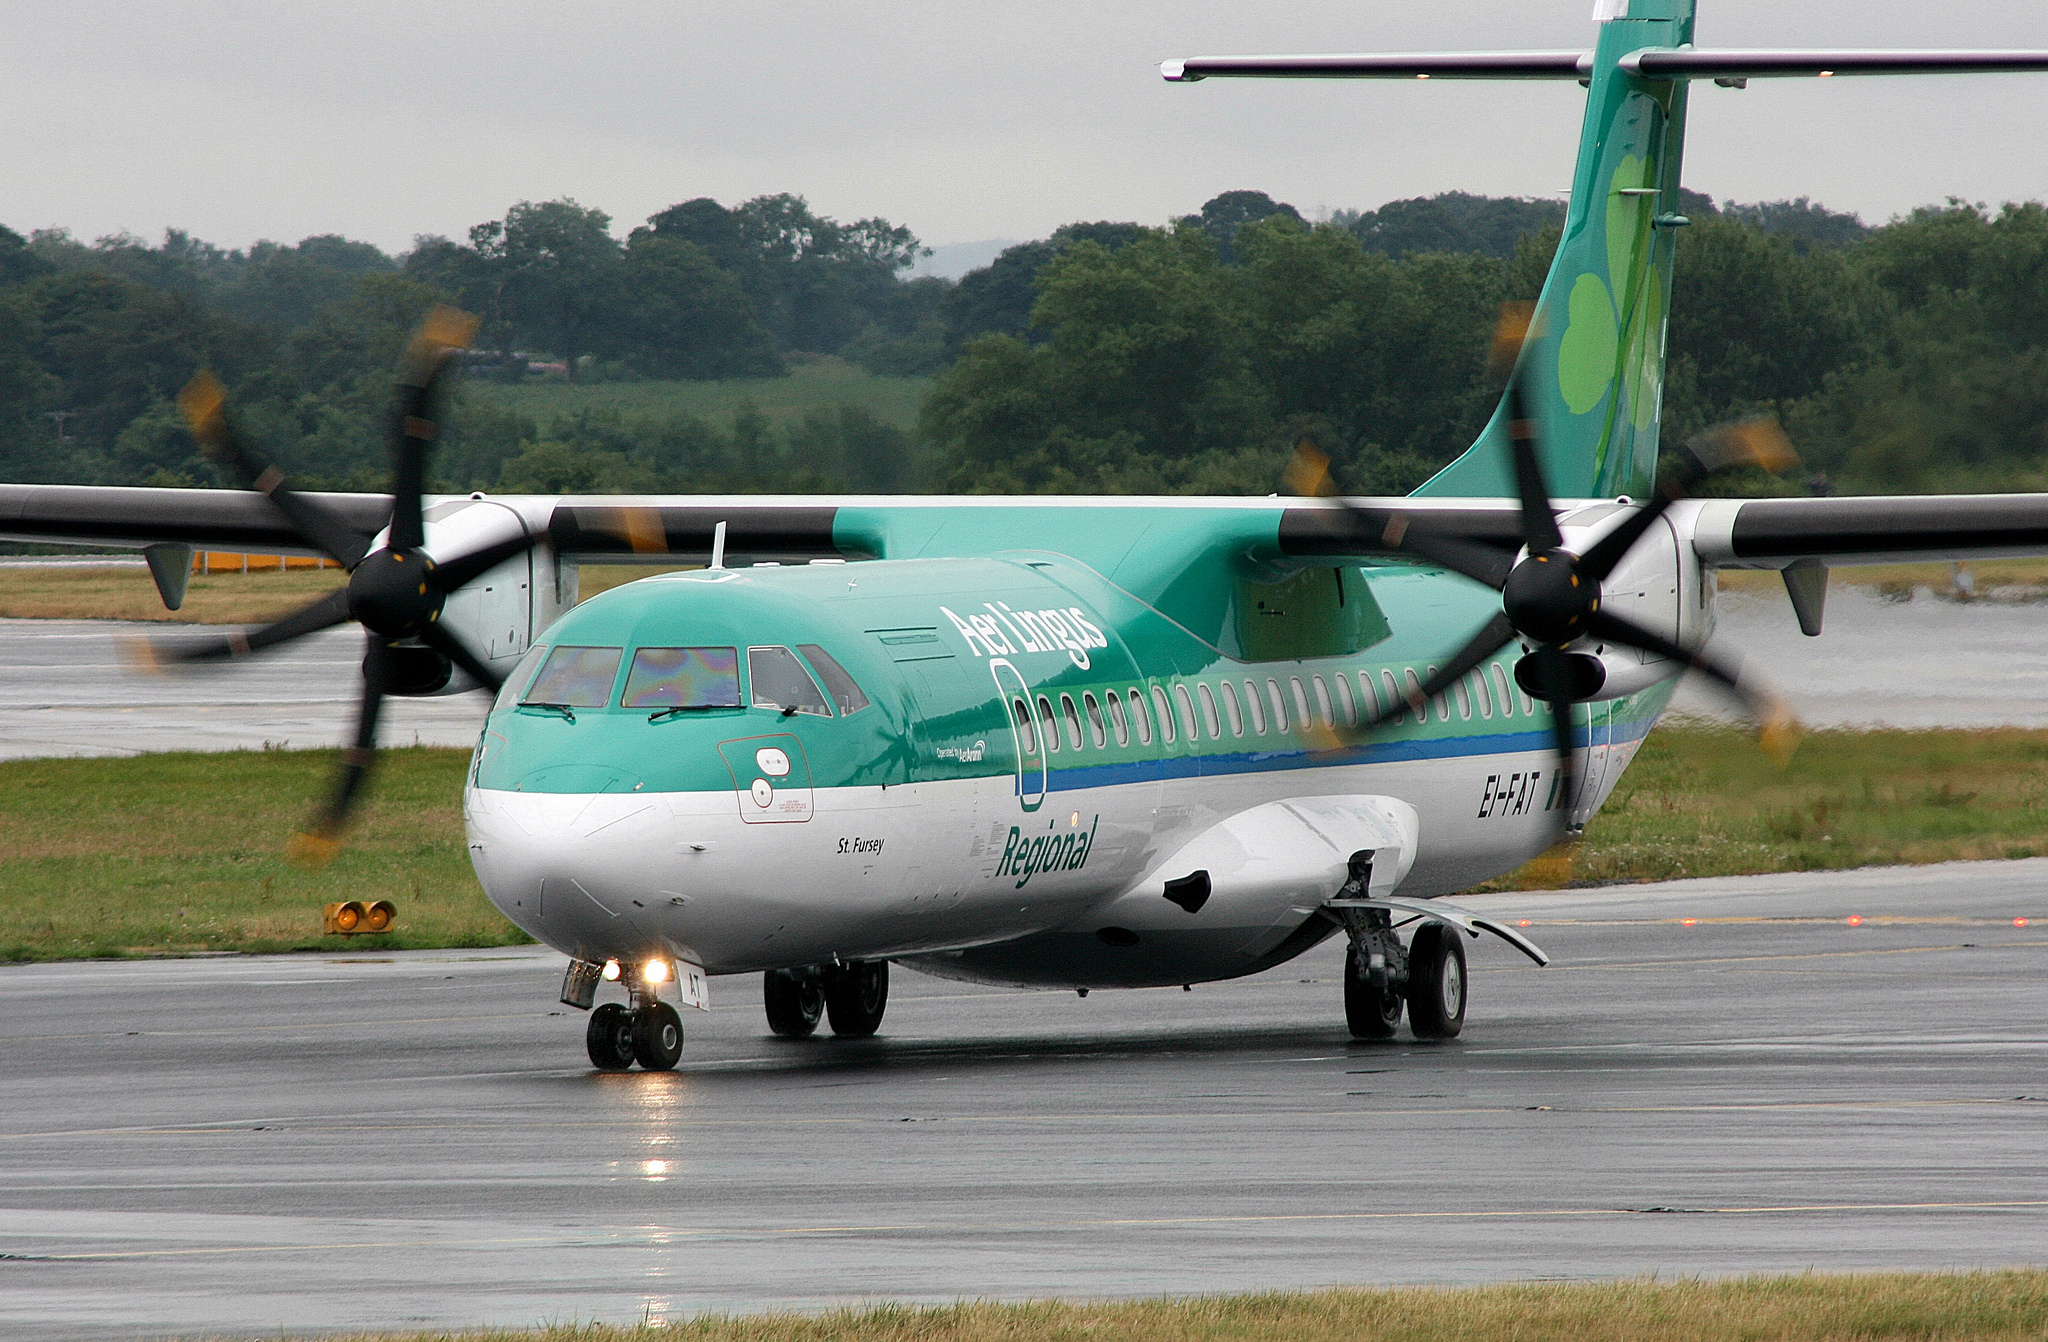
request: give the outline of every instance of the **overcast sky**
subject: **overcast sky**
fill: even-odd
[[[1575,84],[1212,82],[1169,86],[1155,72],[1159,59],[1197,54],[1588,46],[1590,0],[1294,0],[1287,4],[1077,0],[775,0],[598,4],[393,0],[73,0],[11,9],[0,74],[0,221],[18,230],[64,225],[85,239],[123,229],[155,240],[170,225],[229,246],[336,231],[399,251],[418,233],[459,234],[518,200],[569,196],[612,213],[620,232],[676,200],[794,191],[833,217],[887,216],[934,244],[1039,236],[1073,219],[1165,220],[1226,189],[1262,189],[1310,213],[1447,190],[1549,196],[1567,183],[1583,95]],[[1874,221],[1952,195],[1987,201],[2048,196],[2048,75],[1755,82],[1746,92],[1694,89],[1685,183],[1720,198],[1773,199],[1803,194]],[[1702,0],[1701,45],[2048,46],[2048,7],[2011,0]]]

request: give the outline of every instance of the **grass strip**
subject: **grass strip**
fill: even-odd
[[[473,947],[527,942],[484,898],[468,863],[460,817],[464,750],[387,749],[352,843],[329,868],[310,872],[283,859],[283,844],[307,816],[335,766],[333,751],[166,753],[127,759],[50,759],[0,762],[0,959],[25,960],[216,951]],[[1679,721],[1655,731],[1576,851],[1570,871],[1535,863],[1484,888],[1511,888],[2048,855],[2048,730],[1827,731],[1811,734],[1782,772],[1739,729]],[[319,933],[319,908],[329,900],[392,898],[401,912],[395,933],[343,940]]]
[[[529,942],[485,900],[467,858],[459,801],[468,752],[445,748],[384,749],[352,842],[332,865],[312,871],[285,860],[283,848],[331,780],[337,751],[154,753],[127,759],[39,759],[0,764],[0,959],[15,961],[201,952],[478,947]],[[395,932],[375,936],[322,936],[320,910],[330,900],[389,898],[399,907]]]
[[[182,608],[175,612],[165,609],[147,569],[138,565],[78,565],[48,566],[0,566],[0,617],[245,624],[266,623],[345,584],[348,574],[338,569],[275,570],[191,576]]]
[[[702,1317],[636,1327],[561,1325],[542,1329],[346,1335],[351,1342],[811,1342],[1365,1342],[1724,1342],[1924,1339],[1945,1342],[2011,1342],[2048,1336],[2048,1271],[2014,1270],[1997,1272],[1763,1276],[1736,1279],[1515,1284],[1453,1289],[1334,1290],[1083,1303],[965,1303],[938,1307],[884,1306],[807,1315],[787,1313]]]
[[[1542,859],[1481,888],[1495,890],[1985,859],[2011,859],[2048,853],[2048,731],[2033,729],[1828,730],[1808,734],[1784,770],[1763,755],[1745,729],[1678,720],[1656,728],[1573,853],[1568,870]]]

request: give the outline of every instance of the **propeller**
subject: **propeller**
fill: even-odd
[[[241,486],[264,494],[302,542],[340,563],[350,574],[346,586],[262,628],[194,639],[137,639],[126,645],[130,661],[148,669],[238,659],[351,620],[363,625],[366,641],[356,732],[326,801],[289,847],[294,858],[320,865],[334,856],[375,761],[377,727],[385,700],[422,644],[495,693],[503,679],[456,635],[438,623],[447,596],[495,566],[537,545],[540,535],[520,536],[439,563],[425,550],[424,480],[454,356],[473,339],[477,319],[451,308],[436,307],[415,331],[398,366],[391,416],[394,506],[383,546],[376,546],[325,503],[288,487],[283,472],[249,445],[227,412],[225,389],[204,370],[181,393],[178,401],[203,452]]]
[[[1538,428],[1525,399],[1519,351],[1530,330],[1527,309],[1504,314],[1489,361],[1506,377],[1506,409],[1523,547],[1519,557],[1462,538],[1432,532],[1421,519],[1398,517],[1386,525],[1341,499],[1342,506],[1377,534],[1377,541],[1475,580],[1501,594],[1501,609],[1429,678],[1367,717],[1354,732],[1361,736],[1407,711],[1422,716],[1428,703],[1517,639],[1532,649],[1514,668],[1523,692],[1552,705],[1559,838],[1566,838],[1578,795],[1572,721],[1573,707],[1596,696],[1600,685],[1573,646],[1585,639],[1624,646],[1687,665],[1734,697],[1758,724],[1763,747],[1783,762],[1797,741],[1797,723],[1778,695],[1742,678],[1737,668],[1700,646],[1686,646],[1602,606],[1602,585],[1664,513],[1708,474],[1741,464],[1777,471],[1797,459],[1776,420],[1761,416],[1710,429],[1688,442],[1654,496],[1579,554],[1565,546],[1537,450]],[[1303,449],[1290,471],[1289,485],[1302,493],[1321,493],[1328,468]]]

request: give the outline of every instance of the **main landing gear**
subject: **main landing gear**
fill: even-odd
[[[770,1031],[783,1038],[804,1038],[813,1034],[822,1018],[828,1020],[835,1036],[865,1039],[878,1031],[886,1008],[888,988],[888,961],[876,960],[768,971],[763,980],[764,1006]]]
[[[591,1012],[586,1032],[586,1045],[592,1063],[603,1071],[624,1071],[637,1062],[647,1071],[673,1070],[682,1055],[684,1036],[680,1015],[674,1007],[649,995],[642,998],[637,995],[632,1008],[615,1002],[602,1004]]]
[[[1404,948],[1392,923],[1393,910],[1367,895],[1371,872],[1371,855],[1362,853],[1353,857],[1348,881],[1330,907],[1349,935],[1344,981],[1344,1000],[1347,1023],[1355,1038],[1381,1040],[1394,1036],[1405,1006],[1413,1034],[1419,1039],[1436,1040],[1456,1037],[1461,1031],[1465,1012],[1466,959],[1457,929],[1434,918],[1421,922]]]

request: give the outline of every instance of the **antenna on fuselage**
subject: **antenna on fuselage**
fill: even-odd
[[[712,570],[720,570],[724,568],[724,559],[727,525],[726,521],[719,521],[714,528],[711,554],[708,568]]]

